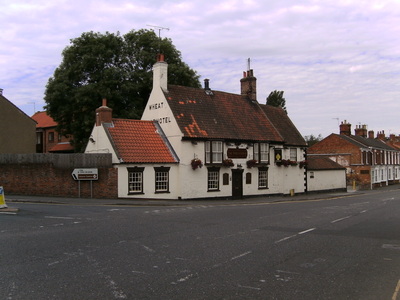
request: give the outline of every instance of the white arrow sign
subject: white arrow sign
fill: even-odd
[[[74,180],[98,180],[98,169],[96,168],[82,168],[80,169],[74,169],[73,173],[72,171],[72,176]]]

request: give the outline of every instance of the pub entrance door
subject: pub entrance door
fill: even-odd
[[[239,199],[243,198],[243,169],[232,169],[232,199]]]

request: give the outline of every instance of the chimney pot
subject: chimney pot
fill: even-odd
[[[157,57],[157,62],[164,62],[164,54],[158,54]]]

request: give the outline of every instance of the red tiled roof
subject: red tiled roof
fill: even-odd
[[[283,138],[265,114],[258,103],[250,100],[240,95],[217,91],[212,90],[212,93],[208,93],[203,89],[186,87],[173,85],[169,85],[165,96],[181,130],[186,138],[197,138],[235,140],[260,141],[268,141],[283,142]]]
[[[36,112],[31,118],[37,122],[36,128],[41,128],[56,127],[57,125],[57,124],[53,119],[53,118],[48,115],[45,111],[41,112]]]
[[[74,147],[68,142],[64,142],[66,143],[59,143],[52,147],[49,151],[50,152],[72,152],[74,151]]]
[[[163,138],[161,129],[155,121],[148,121],[124,119],[113,119],[113,126],[109,127],[106,127],[112,139],[118,157],[122,159],[124,163],[175,163],[178,161],[173,154],[171,149],[167,143]]]
[[[283,138],[285,143],[289,145],[298,146],[306,146],[307,144],[302,136],[290,119],[287,114],[282,108],[269,105],[259,104],[269,119],[273,124]]]

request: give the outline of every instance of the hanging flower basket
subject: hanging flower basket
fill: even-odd
[[[283,166],[287,167],[290,166],[297,166],[298,164],[298,162],[296,161],[281,159],[283,160],[277,161],[276,160],[276,165],[279,166]]]
[[[222,162],[223,166],[228,167],[233,167],[234,165],[234,164],[232,160],[233,159],[224,159]]]
[[[258,161],[254,159],[250,159],[252,160],[249,160],[246,162],[247,168],[251,168],[256,166]]]
[[[203,165],[202,161],[200,159],[194,158],[196,159],[192,159],[191,164],[193,170],[196,170],[197,168],[201,168]]]
[[[290,160],[287,160],[283,159],[279,161],[276,161],[276,165],[279,166],[283,166],[288,167],[290,164]]]
[[[307,166],[308,163],[305,159],[303,162],[302,160],[299,164],[299,168],[302,168]]]

